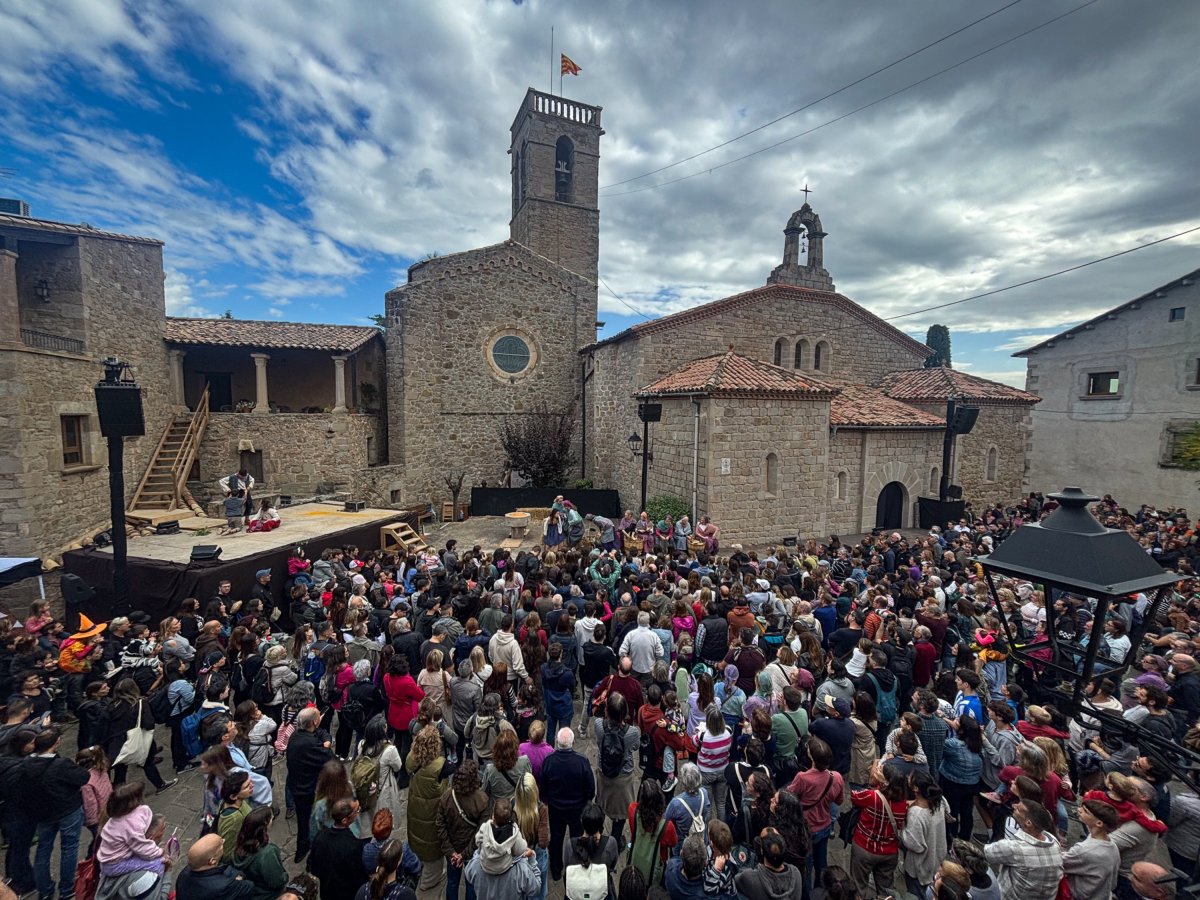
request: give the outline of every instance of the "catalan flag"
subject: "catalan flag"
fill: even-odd
[[[581,71],[580,65],[578,65],[565,54],[561,54],[561,68],[560,75],[579,75]]]

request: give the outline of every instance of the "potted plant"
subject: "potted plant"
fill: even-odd
[[[255,402],[247,400],[239,400],[235,406],[235,411],[241,413],[250,413],[256,406]]]

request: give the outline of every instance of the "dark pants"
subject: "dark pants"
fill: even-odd
[[[401,758],[402,764],[406,763],[407,757],[412,747],[413,737],[411,730],[405,729],[394,731],[393,740]],[[398,787],[403,790],[409,786],[410,777],[405,764],[396,777]]]
[[[190,762],[190,758],[184,746],[182,732],[182,722],[190,713],[169,716],[168,723],[171,734],[171,752],[173,768],[177,774]]]
[[[11,880],[13,890],[19,897],[33,889],[35,885],[34,874],[30,859],[31,848],[37,825],[33,820],[13,814],[14,810],[9,806],[6,810],[5,831],[9,842],[5,863],[5,872]]]
[[[57,886],[64,894],[73,895],[75,870],[78,859],[78,849],[84,817],[82,806],[54,821],[38,823],[36,830],[38,845],[35,861],[35,876],[39,897],[45,900],[54,895],[56,886],[51,874],[51,858],[56,838],[60,838],[59,882]]]
[[[951,814],[957,818],[957,824],[947,824],[947,837],[950,844],[956,836],[967,840],[971,839],[973,828],[974,799],[977,793],[978,785],[964,785],[943,777],[941,783]]]
[[[549,821],[550,839],[549,844],[550,866],[550,874],[552,879],[557,880],[561,878],[563,873],[563,848],[565,835],[569,828],[571,838],[582,836],[581,814],[583,809],[566,810],[556,810],[552,805],[549,809]]]
[[[466,885],[466,900],[476,900],[476,895],[473,887],[463,876],[465,866],[457,867],[447,859],[446,866],[447,879],[446,886],[446,900],[458,900],[460,891],[460,881]]]
[[[293,797],[295,802],[297,834],[295,859],[299,862],[309,851],[311,846],[310,821],[315,800],[313,793],[305,795],[293,791]]]
[[[157,789],[163,788],[164,782],[156,767],[155,758],[159,750],[156,742],[152,742],[145,762],[142,767],[149,782]],[[128,764],[113,765],[113,785],[123,784],[126,780],[128,769]]]
[[[346,722],[339,711],[337,715],[338,726],[335,738],[335,751],[336,755],[344,759],[348,759],[353,742],[354,731]]]

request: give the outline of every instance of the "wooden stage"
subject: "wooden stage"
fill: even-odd
[[[290,552],[291,548],[319,537],[377,522],[381,525],[396,520],[400,512],[396,510],[366,508],[358,512],[346,512],[342,503],[305,503],[279,509],[282,525],[271,532],[219,534],[224,524],[224,519],[192,517],[180,520],[181,533],[170,535],[149,535],[133,537],[128,542],[128,557],[188,564],[193,546],[215,544],[222,548],[221,561],[228,561],[285,548]],[[112,546],[94,551],[111,555]],[[376,543],[365,549],[375,549]]]

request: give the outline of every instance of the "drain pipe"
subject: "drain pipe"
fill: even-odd
[[[701,401],[693,396],[692,401],[694,408],[693,458],[692,463],[692,526],[695,527],[695,523],[698,519],[698,442]]]

